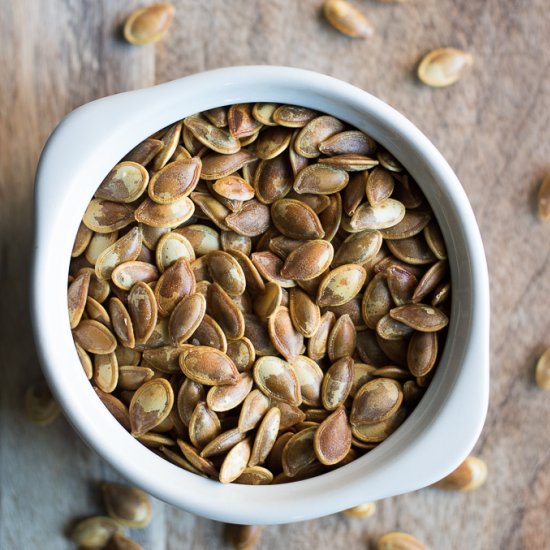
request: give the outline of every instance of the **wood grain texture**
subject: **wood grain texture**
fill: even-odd
[[[456,171],[468,193],[480,225],[490,267],[492,300],[491,403],[487,423],[475,452],[489,463],[488,484],[473,494],[451,494],[429,489],[380,502],[375,516],[364,521],[336,516],[309,522],[265,529],[259,549],[363,549],[388,529],[412,532],[433,549],[547,549],[550,545],[550,435],[547,426],[550,415],[550,398],[533,385],[533,368],[537,355],[550,344],[550,226],[536,220],[534,196],[543,175],[550,170],[550,13],[546,0],[411,0],[405,4],[380,4],[372,0],[354,0],[373,22],[377,34],[368,41],[352,40],[337,33],[320,18],[320,0],[242,0],[176,1],[176,19],[164,43],[137,49],[120,41],[120,23],[139,2],[123,0],[0,0],[0,243],[0,347],[2,351],[0,397],[0,546],[3,550],[72,548],[62,534],[74,518],[102,511],[96,482],[119,476],[82,443],[63,418],[45,429],[32,426],[22,414],[22,395],[27,385],[40,376],[28,319],[27,278],[31,248],[32,187],[35,168],[42,145],[58,121],[75,107],[97,97],[153,84],[206,69],[239,64],[282,64],[313,69],[341,78],[375,94],[403,112],[431,138]],[[150,528],[132,533],[148,550],[225,548],[222,526],[155,501],[155,517]],[[414,67],[425,52],[444,44],[466,48],[477,57],[472,71],[454,87],[438,90],[423,87],[414,79]]]

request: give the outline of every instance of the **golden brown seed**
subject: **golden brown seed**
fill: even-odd
[[[108,394],[102,391],[98,388],[94,388],[94,390],[103,404],[121,425],[128,431],[130,431],[130,424],[128,410],[127,406],[120,400],[111,394]]]
[[[354,397],[350,418],[352,425],[371,424],[380,423],[394,415],[401,405],[403,398],[403,393],[400,385],[397,381],[386,378],[379,378],[370,381],[363,385]]]
[[[346,0],[325,0],[323,9],[325,17],[330,24],[339,31],[346,35],[356,38],[367,38],[373,35],[374,30],[372,25],[365,15]]]
[[[212,317],[216,320],[227,337],[231,339],[238,339],[242,338],[245,332],[245,321],[242,313],[237,307],[231,298],[220,285],[214,283],[209,286],[207,294],[207,310]]]
[[[115,285],[124,290],[129,291],[136,282],[141,281],[148,283],[157,280],[159,275],[156,266],[153,265],[147,262],[139,261],[130,261],[119,264],[114,270],[111,275],[112,280]]]
[[[169,163],[153,176],[149,185],[148,190],[149,197],[156,203],[163,204],[169,204],[177,202],[190,194],[194,189],[200,176],[201,168],[201,160],[197,156],[190,159],[185,158],[180,160]]]
[[[376,326],[376,332],[383,340],[398,340],[409,337],[414,331],[408,326],[392,318],[388,315],[384,315],[378,322]]]
[[[68,304],[70,327],[72,329],[76,328],[80,321],[86,305],[88,295],[91,273],[86,271],[79,274],[70,285],[68,289]]]
[[[222,433],[207,444],[201,452],[201,456],[206,458],[219,455],[224,453],[246,438],[246,434],[241,432],[235,428]]]
[[[335,322],[335,316],[333,312],[327,310],[321,317],[317,330],[309,339],[307,347],[307,354],[311,359],[316,360],[322,359],[326,355],[328,339],[331,330]]]
[[[181,346],[188,340],[198,327],[202,321],[206,310],[206,299],[200,294],[196,293],[189,296],[185,296],[174,309],[170,317],[169,326],[169,332],[175,346]]]
[[[261,235],[269,229],[271,224],[269,207],[261,203],[254,199],[244,203],[242,208],[238,211],[230,214],[225,218],[225,222],[228,228],[241,235],[249,237],[253,237]]]
[[[327,344],[327,348],[329,359],[333,362],[339,359],[348,356],[350,357],[354,355],[356,344],[356,329],[354,324],[348,314],[344,314],[339,317],[330,333]]]
[[[286,155],[280,155],[274,158],[261,160],[258,165],[255,171],[253,181],[256,197],[261,203],[270,204],[286,196],[292,188],[294,178],[291,165]]]
[[[242,294],[246,287],[246,282],[244,273],[238,261],[229,253],[222,251],[213,251],[208,254],[208,265],[211,277],[214,282],[219,284],[230,296],[236,296]]]
[[[355,517],[366,518],[371,516],[375,514],[376,509],[376,505],[372,502],[367,502],[369,503],[364,503],[354,507],[348,509],[343,511],[342,513],[347,516],[351,517]]]
[[[282,199],[275,202],[271,207],[271,215],[272,221],[276,228],[285,236],[295,239],[321,239],[324,235],[324,231],[317,215],[309,206],[299,200],[289,199]]]
[[[334,250],[332,244],[328,241],[317,239],[319,240],[311,240],[306,242],[291,252],[286,259],[281,270],[281,275],[285,278],[290,280],[307,281],[314,279],[319,276],[327,270],[333,260]]]
[[[157,154],[164,146],[163,142],[158,139],[148,138],[140,143],[125,156],[124,160],[134,162],[146,166]]]
[[[223,483],[230,483],[239,477],[243,472],[246,467],[250,457],[251,449],[250,439],[245,439],[232,447],[227,454],[221,466],[219,476],[219,481]]]
[[[88,228],[97,233],[109,233],[127,226],[134,221],[134,210],[128,205],[100,199],[92,199],[89,204],[83,217],[83,222]]]
[[[308,108],[290,105],[281,105],[273,112],[273,121],[282,126],[294,128],[301,128],[318,115],[318,113]]]
[[[258,428],[248,463],[251,466],[259,465],[264,463],[274,444],[280,427],[281,411],[276,407],[272,407],[264,416]]]
[[[122,530],[119,523],[110,517],[100,516],[93,516],[80,521],[73,527],[70,533],[71,540],[80,547],[85,548],[98,548],[105,547],[114,534]]]
[[[218,128],[222,128],[227,126],[227,107],[216,107],[205,111],[202,113],[208,120]]]
[[[258,138],[255,151],[259,159],[271,159],[279,155],[289,147],[292,135],[292,129],[279,126],[275,126],[262,132]]]
[[[194,274],[188,261],[184,258],[179,258],[170,268],[166,269],[159,279],[155,288],[154,295],[157,302],[160,315],[168,316],[183,297],[194,293],[196,284]]]
[[[147,197],[135,211],[135,219],[139,222],[155,227],[164,228],[174,228],[188,220],[195,213],[195,207],[193,202],[187,195],[177,200],[168,204],[160,204]]]
[[[250,136],[256,133],[262,126],[252,115],[252,104],[235,104],[230,106],[227,115],[229,130],[234,137],[239,138]]]
[[[289,309],[292,322],[297,331],[301,333],[305,337],[310,338],[316,331],[319,326],[321,318],[320,309],[309,296],[306,292],[298,288],[293,288],[290,290]]]
[[[361,289],[366,279],[366,271],[362,266],[355,264],[347,264],[338,267],[328,273],[322,280],[319,286],[317,294],[317,304],[322,307],[327,306],[338,306],[347,303],[357,295]]]
[[[328,115],[322,115],[307,123],[298,134],[294,142],[293,147],[298,154],[306,158],[315,158],[320,156],[319,145],[328,138],[344,129],[344,125],[340,120]]]
[[[119,373],[117,357],[113,352],[109,354],[101,355],[95,355],[94,360],[94,372],[93,379],[98,388],[104,392],[109,393],[113,392],[117,385]]]
[[[163,38],[171,24],[174,16],[174,8],[171,3],[164,2],[155,4],[136,10],[130,14],[124,26],[124,36],[126,40],[132,44],[139,45],[143,45],[159,41]]]
[[[354,373],[353,369],[354,361],[349,357],[344,357],[333,364],[326,373],[323,379],[322,388],[322,402],[325,409],[331,411],[336,409],[345,402],[351,390],[354,377]]]
[[[221,433],[221,425],[218,417],[215,412],[211,411],[204,402],[199,402],[195,407],[189,421],[189,436],[193,445],[199,449],[203,448]]]
[[[141,165],[135,162],[128,161],[124,161],[115,166],[102,182],[95,194],[96,198],[117,202],[130,203],[138,199],[143,193],[147,187],[149,180],[149,175],[146,169]]]
[[[185,258],[189,262],[195,261],[195,252],[190,242],[186,237],[179,233],[173,232],[169,232],[160,238],[156,246],[156,251],[155,255],[156,263],[160,272],[163,272],[181,258]]]
[[[254,196],[254,189],[241,177],[234,175],[230,175],[216,181],[213,186],[214,191],[224,198],[231,200],[246,201],[252,199]]]
[[[139,489],[115,483],[102,483],[103,498],[108,515],[123,525],[129,527],[145,527],[150,523],[152,516],[152,508],[150,500],[147,494]]]
[[[444,478],[431,486],[446,490],[467,491],[474,490],[484,484],[487,478],[487,464],[481,459],[473,456],[469,456],[452,472]]]
[[[353,215],[349,223],[352,231],[357,232],[367,229],[376,230],[374,229],[382,230],[393,226],[399,223],[405,217],[406,210],[403,204],[395,199],[390,198],[374,206],[364,203],[359,206]]]
[[[331,156],[345,154],[372,155],[376,150],[376,142],[371,138],[362,132],[357,130],[348,130],[336,134],[323,141],[319,146],[320,153]]]
[[[305,429],[297,433],[289,439],[284,448],[282,455],[282,464],[285,474],[291,478],[303,472],[317,460],[314,448],[314,436],[318,426],[313,426]]]
[[[448,86],[458,81],[468,69],[472,66],[474,59],[470,53],[454,48],[438,48],[426,54],[419,64],[417,72],[419,78],[423,83],[433,87],[443,87]]]
[[[121,390],[132,391],[136,390],[146,382],[152,379],[155,374],[153,370],[147,367],[141,366],[122,365],[118,367],[118,383],[117,388]]]
[[[251,391],[253,384],[253,380],[249,373],[241,373],[236,385],[222,385],[214,386],[208,391],[207,398],[207,403],[210,409],[216,412],[223,412],[231,410],[240,405]]]
[[[78,344],[85,350],[91,353],[100,354],[108,354],[114,351],[117,344],[116,339],[110,330],[102,324],[94,320],[82,320],[79,324],[73,331],[73,335]]]
[[[201,456],[193,446],[180,439],[177,439],[177,444],[186,460],[194,467],[198,470],[210,476],[216,477],[218,473],[211,461]]]
[[[181,385],[178,392],[176,403],[176,407],[181,420],[184,425],[190,425],[191,419],[199,403],[204,401],[206,393],[204,388],[201,384],[190,379],[186,378]]]
[[[322,464],[329,465],[333,465],[342,461],[351,449],[352,434],[348,421],[345,408],[342,405],[323,421],[315,432],[314,441],[314,448],[317,458]]]
[[[363,296],[362,307],[362,313],[364,321],[369,328],[375,329],[380,319],[390,311],[392,304],[392,297],[390,293],[386,279],[382,273],[377,273],[368,285]]]
[[[94,232],[87,227],[83,222],[81,222],[77,231],[71,254],[71,257],[77,257],[81,255],[87,248],[94,234]]]
[[[419,210],[407,210],[401,221],[390,227],[381,229],[381,233],[384,238],[388,240],[392,240],[408,238],[418,234],[425,228],[431,219],[431,213]]]
[[[448,325],[448,317],[440,310],[431,306],[423,304],[408,304],[391,309],[389,313],[392,318],[416,330],[423,332],[433,332],[438,331]]]
[[[178,234],[186,238],[190,244],[197,258],[207,254],[212,251],[220,249],[220,235],[217,230],[202,224],[193,224],[188,226],[177,228],[173,233]]]
[[[267,319],[275,314],[275,313],[281,304],[282,300],[282,288],[276,283],[272,282],[268,282],[265,286],[263,293],[257,296],[254,301],[254,312],[262,319]]]
[[[261,466],[255,466],[251,467],[247,467],[239,477],[235,481],[236,483],[252,485],[266,485],[270,484],[273,480],[273,473],[269,470]]]
[[[137,344],[145,344],[153,332],[157,323],[157,316],[158,308],[154,293],[146,283],[142,282],[137,282],[132,288],[128,296],[128,309],[132,323]]]
[[[274,346],[277,350],[287,361],[291,361],[296,357],[305,351],[303,335],[295,329],[290,316],[288,308],[280,306],[276,311],[268,320],[268,329],[271,340]]]
[[[379,161],[362,155],[352,154],[345,154],[330,157],[322,158],[318,161],[320,164],[327,165],[342,169],[348,172],[356,172],[365,171],[379,164]]]
[[[216,349],[205,346],[194,346],[183,350],[180,356],[180,366],[184,374],[193,380],[202,384],[209,385],[236,384],[240,377],[238,370],[232,360],[224,353]]]
[[[436,333],[424,332],[415,332],[412,337],[409,343],[407,357],[407,365],[410,371],[415,377],[424,376],[430,372],[434,366],[437,358],[438,348],[438,339]]]
[[[243,254],[248,258],[250,255],[252,248],[252,243],[251,238],[239,234],[233,231],[222,231],[220,237],[220,241],[222,249],[227,252],[239,252]]]
[[[40,382],[30,386],[25,393],[24,400],[25,412],[32,422],[40,426],[45,426],[51,424],[59,415],[60,409],[57,403],[53,397],[45,381]]]
[[[202,158],[202,163],[201,178],[205,180],[217,180],[223,177],[228,176],[241,169],[246,164],[252,161],[256,158],[251,152],[245,149],[229,155],[214,153],[209,154]]]
[[[394,189],[394,179],[391,172],[382,167],[377,167],[369,174],[366,186],[366,196],[371,206],[377,206],[381,204],[391,196]]]
[[[308,357],[301,355],[291,361],[291,365],[296,373],[300,386],[303,403],[311,407],[319,407],[321,404],[321,386],[324,374],[318,364]]]
[[[185,128],[189,130],[197,140],[210,149],[218,153],[225,154],[231,154],[239,151],[241,147],[239,140],[234,137],[227,131],[209,123],[207,120],[197,115],[193,115],[184,120]]]
[[[169,382],[162,378],[155,378],[145,383],[138,388],[134,394],[129,407],[129,413],[132,430],[132,435],[136,437],[142,435],[160,424],[169,414],[172,408],[174,401],[174,396],[172,387]]]
[[[270,400],[258,389],[254,389],[247,396],[243,403],[239,417],[238,424],[239,431],[244,432],[254,429],[260,421],[270,406]]]
[[[291,405],[297,406],[301,404],[300,384],[295,372],[290,364],[278,357],[270,356],[266,356],[258,358],[253,369],[254,380],[259,388],[266,396],[282,401]]]
[[[426,550],[426,546],[416,538],[409,534],[401,532],[390,532],[379,538],[377,542],[377,550]]]
[[[414,274],[408,269],[402,266],[396,264],[394,265],[390,265],[386,271],[386,276],[387,286],[395,304],[399,306],[413,301],[413,296],[418,284],[418,281]]]
[[[293,188],[299,194],[305,193],[331,195],[340,191],[345,188],[349,180],[349,174],[344,170],[324,164],[312,164],[302,169],[298,174],[295,180]]]
[[[550,348],[548,348],[541,356],[538,361],[536,366],[535,375],[535,379],[538,387],[542,389],[546,390],[550,389]]]
[[[400,408],[396,413],[386,420],[372,424],[365,424],[357,425],[352,423],[352,433],[354,438],[355,438],[363,444],[375,444],[383,441],[391,435],[403,422],[408,414],[405,408]]]
[[[223,352],[227,352],[228,343],[225,334],[218,323],[213,318],[207,314],[205,314],[201,322],[195,331],[189,339],[188,343],[195,345],[203,345],[215,348]],[[199,290],[199,285],[197,285],[197,293]]]
[[[412,237],[396,240],[387,240],[386,243],[391,253],[397,258],[408,264],[415,265],[421,265],[430,264],[437,260],[436,256],[428,246],[422,235],[418,234]]]
[[[283,261],[276,255],[269,251],[251,253],[251,258],[252,262],[264,279],[278,284],[283,288],[290,288],[296,286],[295,281],[287,278],[282,275]]]
[[[378,254],[383,242],[382,234],[376,230],[367,230],[352,234],[345,239],[336,252],[333,262],[334,267],[346,264],[364,264],[374,258]]]
[[[275,111],[280,105],[273,103],[255,103],[252,109],[252,113],[255,119],[259,122],[265,125],[270,126],[276,126],[277,123],[273,120],[273,115]]]
[[[121,344],[127,348],[133,348],[136,344],[134,328],[130,315],[126,307],[120,299],[114,297],[109,300],[109,311],[113,329]]]
[[[136,260],[140,253],[142,246],[142,237],[140,228],[134,227],[126,234],[111,245],[104,249],[99,255],[95,263],[95,273],[98,279],[103,280],[108,280],[111,276],[114,269],[119,265],[124,262]]]

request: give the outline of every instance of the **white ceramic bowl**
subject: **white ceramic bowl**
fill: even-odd
[[[328,76],[292,68],[262,66],[221,69],[194,75],[151,88],[112,96],[84,105],[65,118],[51,136],[43,152],[36,177],[35,243],[31,293],[35,337],[44,372],[65,414],[82,438],[131,482],[163,500],[200,515],[227,522],[257,524],[285,523],[323,516],[363,503],[419,489],[445,476],[467,456],[477,439],[485,418],[488,401],[489,358],[489,290],[486,262],[477,224],[461,183],[436,148],[410,121],[383,102],[357,88]],[[420,404],[397,432],[365,456],[344,467],[318,477],[289,484],[270,486],[225,485],[187,472],[162,459],[132,438],[103,406],[84,375],[73,344],[67,312],[66,281],[73,240],[85,208],[102,179],[124,154],[156,130],[195,112],[227,104],[258,101],[297,104],[330,113],[366,132],[393,153],[416,179],[431,204],[443,232],[448,251],[453,288],[453,304],[447,341],[436,375]]]

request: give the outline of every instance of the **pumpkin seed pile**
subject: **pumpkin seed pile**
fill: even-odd
[[[102,403],[137,440],[183,469],[228,483],[265,484],[301,480],[349,463],[375,447],[397,429],[415,407],[430,381],[444,342],[450,306],[450,283],[444,242],[434,215],[419,188],[398,161],[366,134],[333,117],[303,107],[260,103],[215,108],[179,121],[138,144],[105,178],[88,205],[74,242],[68,288],[69,317],[78,356]]]

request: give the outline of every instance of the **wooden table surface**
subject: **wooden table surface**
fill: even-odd
[[[480,225],[490,267],[492,312],[491,361],[491,402],[487,423],[475,450],[489,465],[488,484],[472,494],[451,494],[429,489],[379,502],[375,517],[359,520],[336,515],[324,519],[265,529],[259,549],[362,549],[387,530],[410,531],[433,549],[541,549],[550,547],[550,395],[535,388],[532,371],[538,354],[550,344],[550,225],[538,222],[535,207],[536,188],[550,168],[550,15],[548,0],[412,0],[404,4],[384,4],[369,0],[354,0],[372,20],[377,34],[367,41],[349,39],[330,28],[320,17],[321,0],[177,0],[175,22],[163,43],[145,47],[132,47],[120,41],[120,23],[141,2],[124,0],[0,0],[0,343],[1,396],[0,421],[0,548],[4,550],[71,549],[63,534],[73,518],[101,512],[97,481],[119,478],[109,466],[84,445],[62,417],[45,429],[33,425],[23,416],[22,396],[27,385],[41,376],[32,341],[27,292],[31,242],[33,178],[41,147],[59,120],[77,106],[101,96],[151,85],[214,67],[247,64],[279,64],[313,69],[346,80],[382,98],[405,114],[425,132],[448,159],[466,189]],[[152,526],[133,535],[148,549],[225,548],[221,525],[156,501]],[[436,90],[420,85],[413,76],[416,63],[426,51],[447,44],[470,50],[477,58],[472,71],[453,87]]]

